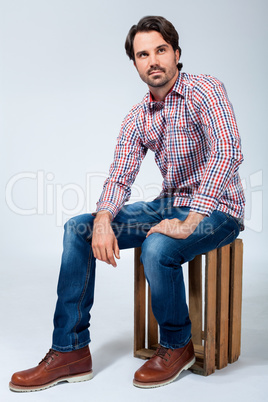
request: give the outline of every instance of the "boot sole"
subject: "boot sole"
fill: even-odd
[[[146,383],[141,382],[134,380],[133,381],[133,385],[140,388],[154,388],[170,384],[178,378],[182,371],[189,369],[195,362],[196,360],[195,356],[191,361],[188,362],[185,366],[181,368],[181,370],[172,377],[168,379],[163,381]]]
[[[43,385],[37,386],[28,386],[30,387],[24,386],[20,386],[16,385],[11,382],[9,383],[9,387],[11,391],[18,392],[32,392],[37,391],[44,390],[53,386],[61,382],[67,382],[71,383],[88,381],[89,380],[93,378],[93,372],[91,371],[89,372],[72,376],[62,377],[51,382]]]

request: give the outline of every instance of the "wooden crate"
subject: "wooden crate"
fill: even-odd
[[[241,336],[242,279],[243,244],[241,239],[236,239],[232,244],[211,251],[205,254],[205,260],[204,297],[203,294],[202,255],[198,255],[188,264],[189,276],[189,312],[192,325],[192,337],[197,362],[190,369],[195,373],[207,376],[237,360],[240,354]],[[151,308],[150,286],[146,294],[146,283],[143,266],[140,260],[141,249],[136,247],[134,265],[134,356],[145,359],[150,358],[158,345],[158,326]]]

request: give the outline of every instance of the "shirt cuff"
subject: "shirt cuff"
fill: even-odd
[[[210,216],[213,211],[215,210],[219,203],[219,201],[215,198],[207,195],[201,194],[196,194],[192,202],[191,206],[190,211],[193,211]]]
[[[94,217],[99,211],[107,211],[111,213],[113,218],[116,216],[119,211],[119,208],[113,203],[109,201],[105,201],[101,202],[98,202],[97,204],[97,208],[96,212],[93,213]]]

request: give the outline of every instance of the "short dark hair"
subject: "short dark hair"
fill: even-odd
[[[156,31],[160,33],[165,41],[171,45],[174,51],[179,50],[180,56],[182,51],[179,45],[179,37],[178,33],[171,22],[170,22],[163,17],[159,16],[146,16],[139,21],[137,25],[133,25],[129,31],[125,43],[125,49],[127,54],[131,60],[135,61],[134,49],[133,48],[133,43],[135,36],[138,32],[143,32]],[[183,65],[182,63],[178,63],[177,66],[179,71],[182,69]]]

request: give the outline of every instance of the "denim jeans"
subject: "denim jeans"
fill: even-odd
[[[178,218],[180,220],[185,220],[189,212],[189,207],[173,207],[174,197],[167,197],[148,202],[138,202],[124,206],[112,222],[112,226],[118,241],[119,249],[142,247],[141,259],[144,266],[145,275],[151,289],[152,308],[160,329],[160,345],[171,348],[178,348],[187,344],[191,337],[191,326],[186,299],[183,275],[182,264],[193,259],[196,255],[204,253],[232,242],[239,234],[239,222],[232,216],[219,211],[214,211],[210,216],[203,219],[192,235],[185,239],[176,239],[155,232],[146,238],[146,234],[151,227],[164,219]],[[93,255],[91,245],[92,231],[94,219],[93,214],[83,214],[71,219],[65,224],[64,245],[57,292],[58,296],[54,318],[54,327],[52,348],[58,351],[66,352],[85,347],[90,341],[89,325],[90,319],[90,311],[93,304],[94,294],[96,260]]]

